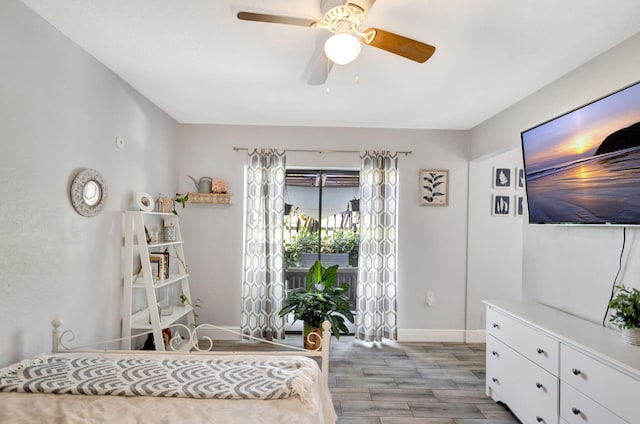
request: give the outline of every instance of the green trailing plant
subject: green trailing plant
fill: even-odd
[[[181,204],[183,209],[185,208],[186,204],[186,203],[189,199],[189,195],[188,193],[184,195],[179,193],[176,193],[174,197],[172,199],[172,213],[176,215],[178,215],[178,213],[176,209],[176,203],[180,203]]]
[[[617,292],[616,294],[609,303],[609,307],[614,310],[614,311],[609,320],[615,325],[621,329],[631,329],[640,327],[640,291],[635,288],[628,289],[623,285],[616,285]]]
[[[349,287],[348,283],[337,285],[337,273],[338,265],[325,267],[317,260],[307,273],[306,287],[292,290],[287,296],[279,313],[280,318],[292,312],[294,320],[303,320],[305,327],[305,336],[310,328],[321,328],[323,321],[328,320],[331,324],[331,333],[338,338],[342,334],[348,334],[348,329],[345,323],[345,318],[353,324],[354,320],[347,294]]]
[[[185,293],[181,293],[180,298],[180,302],[184,305],[188,305],[192,307],[192,311],[194,320],[193,326],[194,328],[198,326],[199,325],[197,321],[199,316],[196,309],[201,307],[200,301],[201,303],[201,301],[198,297],[194,302],[190,302],[188,298],[183,294]]]

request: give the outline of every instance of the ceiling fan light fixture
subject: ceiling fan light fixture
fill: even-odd
[[[351,34],[343,32],[344,33],[337,33],[331,36],[325,43],[324,49],[327,56],[334,63],[341,65],[348,64],[357,58],[360,52],[361,46],[359,39],[355,36]]]

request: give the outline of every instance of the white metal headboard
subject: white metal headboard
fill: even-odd
[[[107,346],[113,343],[142,336],[152,332],[140,333],[132,336],[103,341],[81,346],[69,346],[65,344],[74,341],[75,335],[71,330],[62,330],[63,319],[55,318],[51,321],[52,329],[52,353],[73,352],[134,352],[138,354],[148,353],[179,354],[209,354],[213,353],[222,355],[231,354],[271,355],[275,354],[282,355],[296,355],[320,358],[324,384],[328,386],[329,359],[331,332],[331,325],[327,320],[323,324],[323,335],[313,332],[308,335],[307,339],[318,337],[321,345],[315,350],[310,350],[295,346],[288,345],[243,334],[230,329],[209,324],[203,324],[191,329],[185,325],[177,323],[170,326],[170,328],[178,327],[182,329],[181,333],[189,335],[184,339],[179,335],[169,340],[169,350],[164,352],[136,350],[130,351],[96,348],[100,346]],[[252,340],[283,348],[281,351],[214,351],[214,342],[209,336],[198,339],[197,334],[199,330],[211,329],[226,332],[237,336],[241,340]],[[200,346],[203,342],[209,345],[204,349]]]

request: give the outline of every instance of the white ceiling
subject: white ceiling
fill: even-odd
[[[311,87],[307,82],[310,63],[326,35],[326,30],[284,25],[240,21],[235,16],[239,10],[320,19],[320,0],[21,0],[180,123],[407,128],[469,129],[640,31],[640,0],[377,0],[366,16],[364,28],[377,27],[437,46],[432,58],[422,65],[369,46],[363,46],[361,56],[350,65],[334,66],[325,85]]]

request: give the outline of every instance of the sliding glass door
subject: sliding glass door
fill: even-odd
[[[287,290],[305,286],[307,270],[318,258],[327,266],[338,264],[338,283],[348,282],[350,286],[349,297],[354,311],[357,289],[359,234],[359,171],[343,170],[314,170],[288,169],[286,174],[285,195],[284,237],[285,257],[285,286]],[[286,331],[300,331],[303,323],[293,323],[288,319],[285,327]]]

